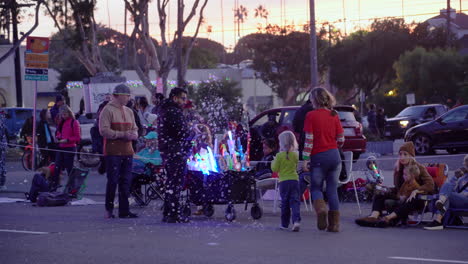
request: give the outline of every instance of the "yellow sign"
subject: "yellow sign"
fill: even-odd
[[[28,62],[48,62],[49,58],[48,54],[44,54],[30,53],[26,53],[25,56],[25,61]]]
[[[48,68],[48,63],[46,62],[26,62],[25,65],[26,63],[25,67],[28,68]]]

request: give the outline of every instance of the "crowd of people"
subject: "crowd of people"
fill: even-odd
[[[139,216],[130,211],[129,200],[134,159],[146,160],[165,167],[167,175],[165,190],[162,221],[168,223],[187,222],[181,216],[180,197],[187,169],[187,161],[195,140],[213,149],[213,140],[209,127],[203,124],[204,120],[197,114],[188,98],[187,90],[173,87],[167,99],[161,94],[156,94],[151,98],[152,106],[145,97],[139,97],[135,102],[131,97],[130,87],[120,84],[114,88],[111,98],[99,106],[96,122],[91,130],[94,152],[103,154],[99,172],[107,175],[105,203],[106,218],[114,218],[114,201],[117,187],[119,191],[118,218],[135,218]],[[300,196],[309,185],[315,212],[317,229],[332,232],[340,232],[340,215],[338,193],[338,182],[342,167],[341,148],[344,142],[344,131],[337,112],[333,108],[336,99],[326,89],[319,87],[311,90],[309,100],[297,111],[293,121],[293,128],[299,135],[298,141],[292,130],[279,133],[275,115],[270,115],[268,121],[260,128],[263,139],[263,158],[255,167],[257,180],[267,177],[278,177],[281,200],[281,221],[280,228],[286,230],[292,224],[291,231],[299,231],[301,225]],[[376,227],[394,226],[407,220],[409,213],[423,208],[424,202],[416,198],[420,194],[431,194],[435,192],[435,183],[426,168],[415,160],[415,150],[412,142],[406,142],[401,146],[393,174],[394,188],[383,187],[383,175],[376,165],[376,158],[370,157],[367,161],[366,188],[372,195],[372,211],[370,215],[355,220],[358,225]],[[54,105],[49,111],[45,109],[41,111],[37,129],[38,142],[42,156],[55,163],[55,169],[49,180],[53,189],[60,186],[60,174],[62,170],[71,171],[76,150],[81,138],[80,124],[76,119],[82,112],[74,114],[62,96],[58,96]],[[441,229],[443,216],[449,207],[468,209],[468,154],[463,166],[442,186],[433,222],[424,228],[431,230]],[[369,115],[370,129],[379,134],[384,118],[383,108],[376,111],[375,105],[371,105]],[[240,124],[235,131],[246,150],[248,140]],[[32,134],[32,120],[27,120],[22,131],[25,137]],[[0,170],[0,187],[5,182],[4,172]],[[51,125],[57,127],[54,134],[51,129]]]

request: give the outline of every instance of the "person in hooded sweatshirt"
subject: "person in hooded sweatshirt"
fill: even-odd
[[[131,173],[134,151],[132,144],[132,140],[137,140],[138,134],[133,111],[126,106],[130,98],[130,88],[123,84],[119,84],[114,88],[112,100],[102,109],[99,119],[99,130],[104,139],[104,154],[106,158],[106,163],[107,179],[105,205],[106,213],[106,218],[115,218],[113,214],[115,193],[118,184],[119,190],[119,218],[137,218],[137,214],[130,212],[128,198],[129,198],[132,173]]]

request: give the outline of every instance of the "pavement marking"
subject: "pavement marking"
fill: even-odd
[[[215,242],[214,242],[210,242],[206,244],[210,246],[216,246],[220,244]]]
[[[17,230],[0,229],[0,232],[18,233],[33,234],[49,234],[49,232],[43,232],[33,231]]]
[[[468,261],[451,260],[439,259],[433,259],[419,258],[405,257],[401,257],[393,256],[391,257],[387,257],[391,259],[408,260],[420,261],[435,262],[452,263],[459,263],[468,264]]]

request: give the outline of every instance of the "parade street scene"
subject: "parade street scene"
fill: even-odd
[[[230,263],[344,263],[415,264],[448,263],[468,264],[468,53],[468,0],[47,0],[0,0],[0,262],[5,264],[98,263],[184,263],[193,264]]]

